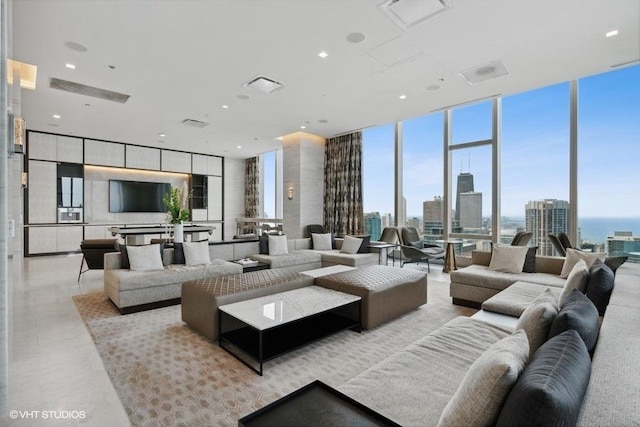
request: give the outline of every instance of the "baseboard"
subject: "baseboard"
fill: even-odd
[[[173,299],[155,302],[132,306],[122,308],[115,306],[111,300],[109,300],[116,308],[122,315],[130,314],[143,311],[159,308],[180,304],[182,299],[180,298]]]
[[[452,298],[452,303],[454,304],[476,309],[481,309],[482,303],[477,302],[475,301],[471,301],[463,299],[457,298]]]

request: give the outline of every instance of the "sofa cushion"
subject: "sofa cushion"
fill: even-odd
[[[130,246],[127,250],[128,258],[130,265],[130,269],[133,271],[144,271],[163,270],[164,268],[161,255],[158,248],[160,244],[152,244],[154,245]]]
[[[547,289],[537,297],[523,313],[520,317],[516,325],[516,330],[522,329],[526,332],[529,342],[530,356],[547,340],[550,327],[558,312],[557,300],[550,290],[551,289]]]
[[[322,263],[325,264],[340,264],[355,267],[359,267],[378,264],[379,255],[374,253],[361,253],[351,254],[343,253],[338,250],[333,250],[329,251],[320,251]]]
[[[173,243],[174,255],[173,264],[185,264],[186,262],[184,254],[183,243],[175,242]]]
[[[560,310],[551,325],[549,333],[549,338],[556,336],[567,330],[576,330],[585,343],[588,351],[592,354],[596,344],[598,337],[600,325],[598,312],[594,304],[586,296],[576,289],[574,289],[561,306]]]
[[[269,236],[265,234],[264,234],[259,237],[259,253],[261,254],[265,254],[265,255],[269,254]]]
[[[587,297],[594,303],[600,315],[604,315],[607,306],[614,286],[615,275],[611,268],[607,266],[602,260],[596,260],[592,265],[589,271],[589,277],[587,282],[586,293]]]
[[[482,355],[475,360],[467,372],[454,395],[445,408],[438,423],[440,427],[449,426],[453,427],[475,425],[479,426],[488,425],[494,425],[500,413],[501,408],[509,392],[524,369],[529,356],[529,347],[527,335],[522,329],[490,346]]]
[[[357,254],[363,242],[363,239],[350,236],[344,236],[343,244],[339,252],[350,254]]]
[[[522,272],[528,248],[520,246],[506,246],[496,245],[493,247],[491,260],[488,268],[491,270],[508,273],[518,273]]]
[[[509,394],[502,409],[496,425],[501,426],[575,426],[584,396],[590,379],[591,361],[585,345],[577,332],[573,330],[569,330],[549,340],[537,351]]]
[[[312,247],[314,250],[323,251],[332,250],[332,237],[331,233],[320,234],[316,233],[311,233],[312,243]]]
[[[185,264],[188,266],[192,266],[206,264],[210,263],[209,245],[207,240],[200,242],[183,242],[183,248],[185,259]]]
[[[305,264],[321,263],[321,252],[316,252],[312,250],[295,250],[283,255],[265,255],[259,254],[251,255],[251,258],[264,263],[269,264],[271,268],[292,267]]]
[[[572,270],[568,276],[560,296],[559,301],[560,305],[566,299],[573,289],[577,289],[584,293],[586,290],[587,282],[589,275],[589,270],[586,262],[581,259],[574,266]]]
[[[567,253],[560,276],[563,278],[567,278],[570,273],[575,265],[579,260],[583,260],[587,263],[587,268],[591,268],[590,267],[597,258],[604,261],[606,254],[604,253],[597,253],[583,252],[569,247],[566,251]]]
[[[535,247],[528,247],[527,253],[525,259],[523,267],[522,272],[529,273],[536,273],[536,255],[538,248],[537,246]]]
[[[557,275],[546,273],[519,273],[515,274],[511,273],[506,273],[489,270],[488,266],[472,264],[472,265],[450,272],[451,282],[501,291],[517,281],[524,281],[554,287],[562,288],[566,281]]]
[[[548,288],[556,297],[560,295],[561,289],[548,287],[542,285],[522,281],[518,281],[512,285],[482,303],[482,309],[489,311],[519,318],[534,300]]]
[[[268,237],[269,255],[285,255],[289,253],[288,249],[287,240],[285,235],[274,236],[270,235]]]

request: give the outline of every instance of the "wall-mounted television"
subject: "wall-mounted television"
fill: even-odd
[[[109,212],[115,213],[128,212],[167,212],[162,199],[164,195],[170,192],[171,185],[167,183],[114,180],[109,180]]]

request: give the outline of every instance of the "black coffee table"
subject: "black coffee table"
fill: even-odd
[[[359,427],[376,426],[400,426],[398,424],[320,381],[317,380],[274,402],[240,419],[237,425],[244,427],[276,426],[281,427],[296,427],[303,426],[308,427],[355,426]]]

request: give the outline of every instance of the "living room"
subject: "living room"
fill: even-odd
[[[82,238],[108,238],[110,226],[164,224],[165,214],[110,214],[104,189],[110,180],[172,182],[176,187],[201,175],[218,188],[217,214],[211,208],[193,215],[194,222],[214,227],[210,242],[231,241],[237,232],[236,218],[250,216],[280,218],[285,236],[303,239],[307,224],[327,224],[325,189],[325,143],[362,131],[362,212],[377,225],[415,226],[426,243],[465,242],[455,248],[460,267],[470,262],[471,248],[486,249],[492,243],[507,243],[519,228],[525,228],[525,204],[546,199],[567,200],[567,231],[575,246],[599,252],[610,251],[616,241],[633,247],[639,211],[628,200],[633,191],[638,126],[633,119],[638,110],[638,8],[628,2],[562,5],[546,2],[531,9],[496,0],[489,9],[501,12],[478,23],[488,12],[466,2],[438,2],[445,10],[414,26],[400,27],[375,1],[295,5],[290,2],[194,2],[187,8],[170,1],[151,12],[148,2],[115,5],[102,2],[4,2],[6,58],[38,66],[36,90],[6,88],[8,109],[26,122],[22,155],[13,142],[3,153],[6,173],[0,194],[11,229],[0,231],[3,245],[4,335],[8,370],[3,381],[6,410],[87,410],[87,424],[145,424],[127,414],[72,298],[103,291],[103,270],[89,270],[77,281]],[[82,164],[84,181],[83,222],[59,225],[56,210],[37,204],[53,196],[50,186],[38,194],[37,177],[56,175],[58,163]],[[470,315],[475,311],[451,304],[448,275],[436,260],[429,271],[429,305],[441,302],[438,313]],[[54,77],[132,95],[122,104],[53,88]],[[82,162],[56,157],[73,151],[59,148],[54,157],[36,153],[36,133],[82,147]],[[260,158],[257,213],[246,215],[247,159]],[[601,235],[588,235],[584,220],[592,216],[632,218]],[[508,73],[472,84],[458,73],[490,63],[493,73],[501,70],[498,58]],[[259,74],[284,85],[268,95],[246,85]],[[455,199],[457,182],[464,173],[472,174],[476,185],[460,203]],[[107,143],[122,150],[122,163],[109,164],[99,150]],[[455,218],[459,203],[481,207],[479,218]],[[427,225],[427,202],[439,200],[443,216]],[[344,234],[377,234],[363,218],[358,229],[332,230]],[[432,42],[454,27],[458,38],[469,42]],[[375,357],[400,349],[416,336],[408,334]],[[220,169],[193,169],[201,159],[221,163]],[[250,396],[254,408],[270,403],[269,398]],[[237,37],[238,22],[251,29]],[[65,27],[70,17],[78,25],[74,31]],[[552,243],[538,239],[536,244],[548,246],[553,256]],[[600,175],[603,163],[617,165]],[[402,267],[427,272],[426,265]],[[575,23],[576,9],[580,11],[583,22]],[[189,171],[180,167],[188,155]],[[296,365],[287,358],[283,370]],[[566,21],[576,27],[567,35]],[[123,28],[113,34],[114,21]],[[287,390],[304,385],[297,380]],[[155,24],[140,27],[141,19]]]

